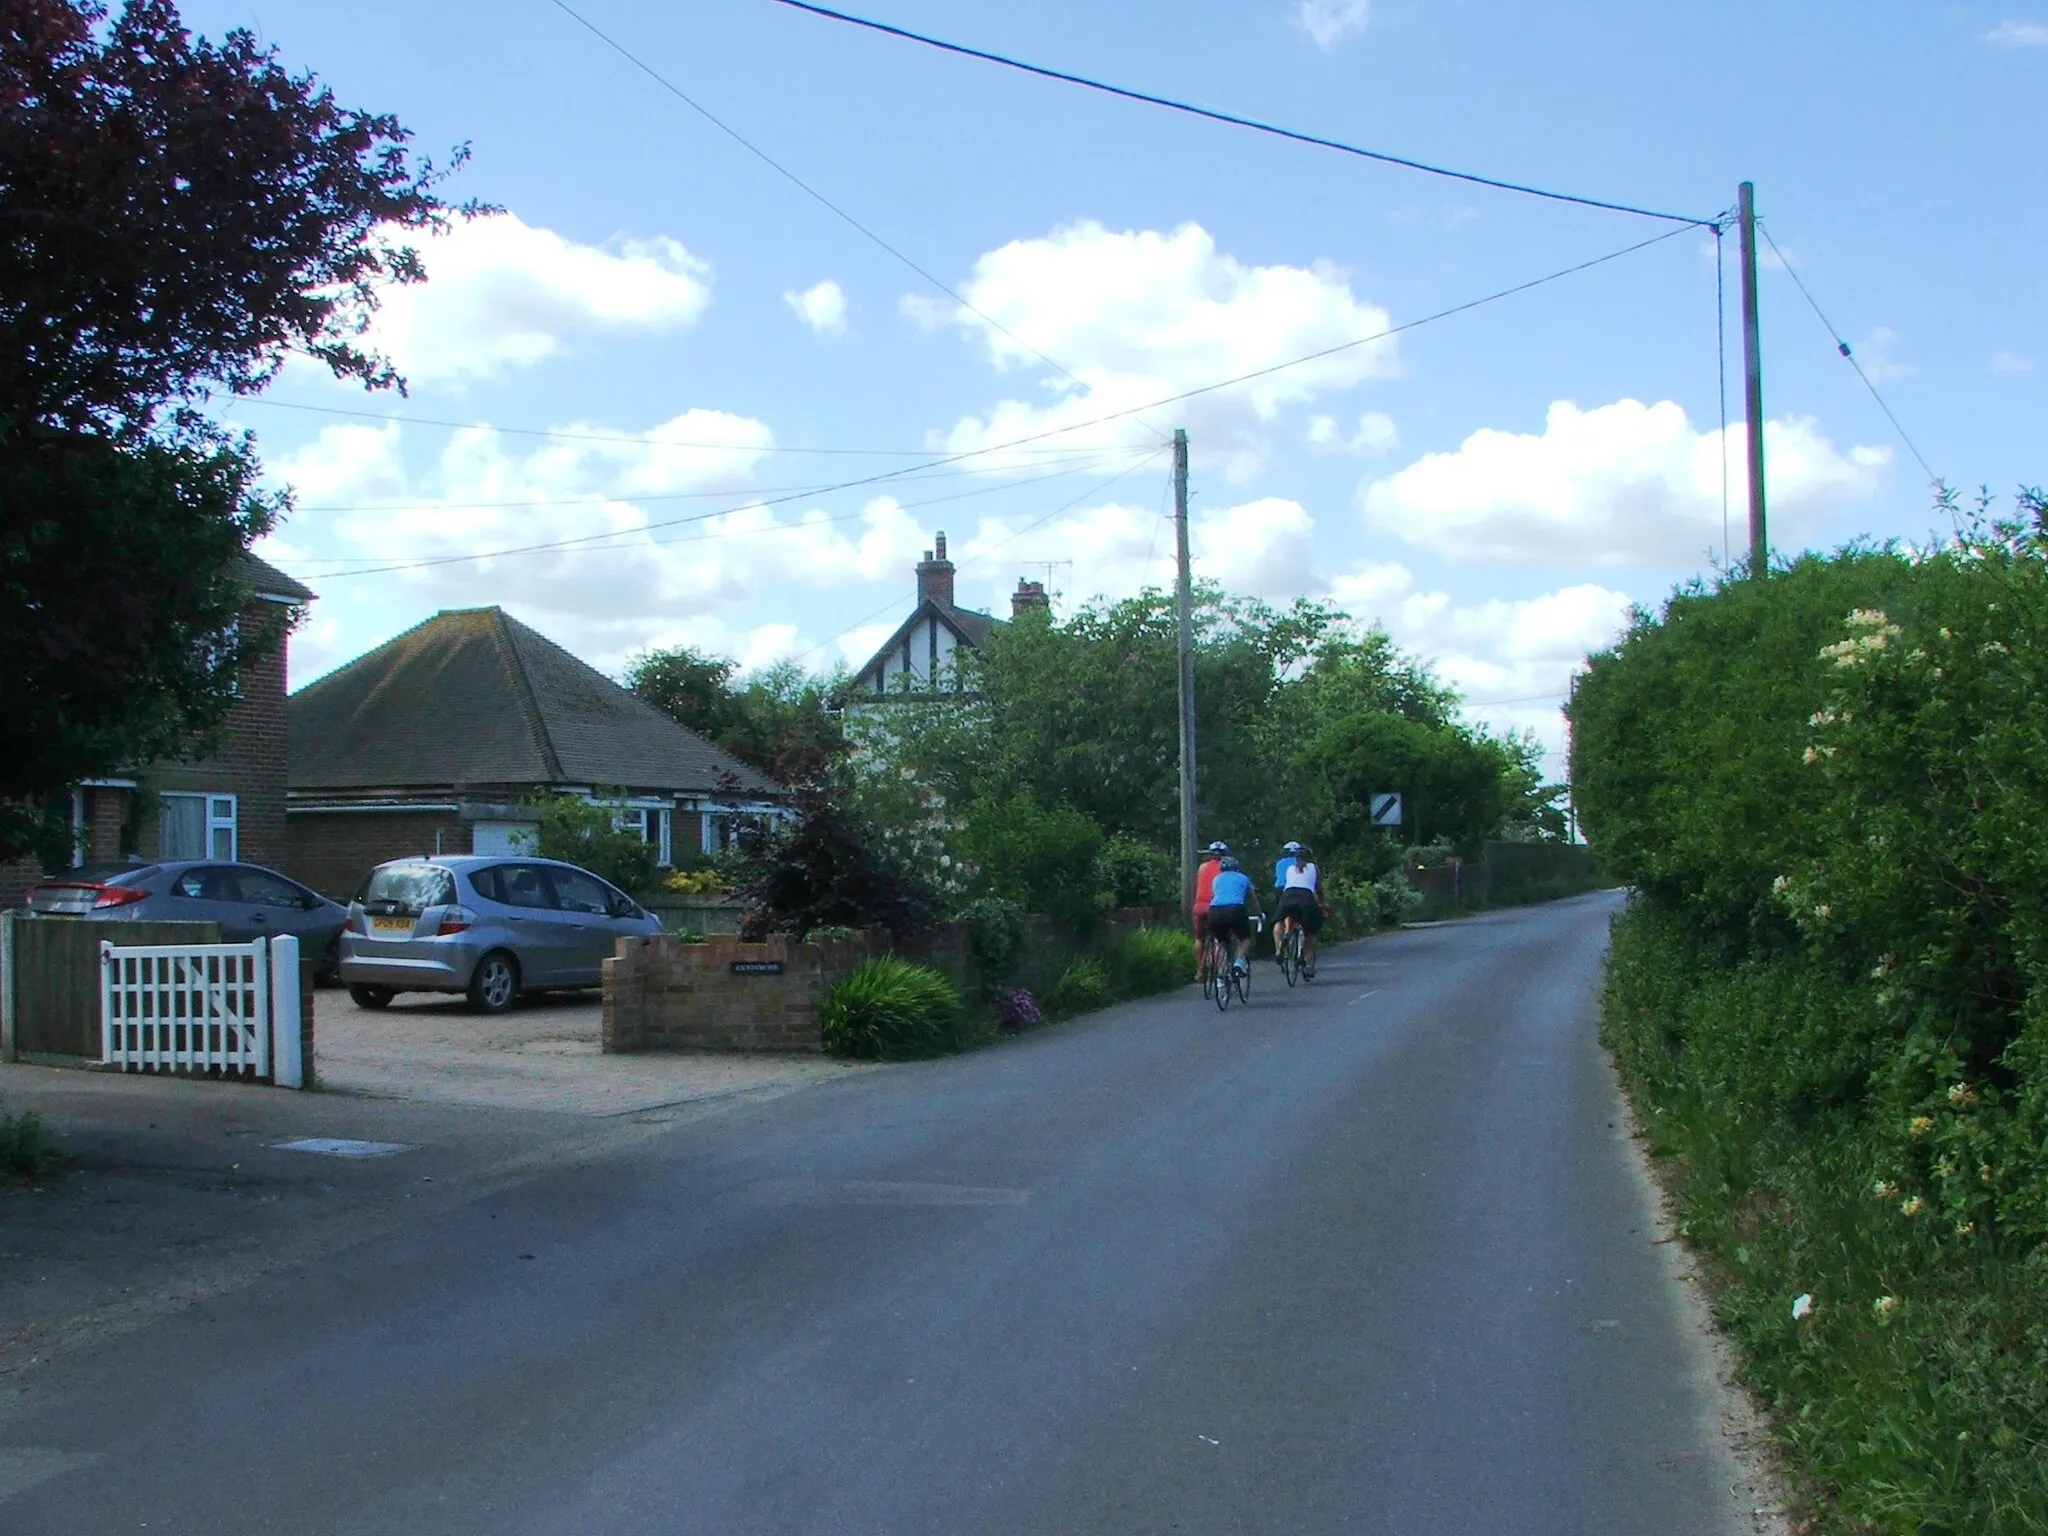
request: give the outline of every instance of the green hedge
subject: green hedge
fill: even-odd
[[[1684,589],[1592,664],[1572,709],[1576,794],[1583,824],[1607,871],[1638,893],[1611,958],[1606,1029],[1622,1072],[1662,1149],[1675,1155],[1687,1221],[1726,1281],[1722,1302],[1829,1530],[2048,1532],[2048,947],[2048,553],[2036,498],[2026,523],[1990,527],[1935,553],[1861,550],[1802,560],[1766,579]],[[1789,1309],[1798,1294],[1819,1304],[1795,1324]]]

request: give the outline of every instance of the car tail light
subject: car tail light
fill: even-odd
[[[445,909],[442,914],[436,931],[438,936],[448,936],[468,930],[476,922],[476,914],[468,909],[459,907]]]
[[[96,910],[122,907],[144,901],[150,893],[144,888],[128,886],[105,885],[91,888],[96,892],[92,907]]]

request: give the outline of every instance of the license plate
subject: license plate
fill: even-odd
[[[371,919],[371,928],[373,933],[383,934],[387,933],[409,935],[414,927],[414,921],[411,917],[395,916],[376,916]]]

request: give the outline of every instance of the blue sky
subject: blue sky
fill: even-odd
[[[1575,658],[1710,560],[1722,534],[1712,239],[1697,230],[1562,282],[1246,387],[1088,427],[1091,420],[1407,321],[1657,234],[1662,226],[1375,166],[944,57],[752,0],[573,0],[591,21],[982,312],[971,314],[767,167],[551,5],[213,0],[185,8],[195,31],[248,26],[352,105],[396,113],[429,152],[466,139],[475,156],[452,190],[507,210],[426,249],[432,282],[390,303],[375,333],[413,380],[411,399],[361,396],[294,364],[270,400],[477,425],[462,431],[238,402],[229,411],[301,501],[270,553],[322,595],[292,657],[300,684],[443,607],[498,603],[610,671],[643,646],[687,642],[742,658],[856,663],[908,607],[913,559],[944,528],[961,567],[961,600],[1001,611],[1019,576],[1051,574],[1064,606],[1169,577],[1164,433],[1191,430],[1198,564],[1238,590],[1330,598],[1435,662],[1489,723],[1559,736],[1555,710]],[[1964,485],[2038,483],[2048,368],[2047,242],[2048,6],[1871,3],[1526,6],[1497,0],[1259,0],[1025,6],[870,0],[866,14],[1003,52],[1497,177],[1712,217],[1752,178],[1765,221],[1939,474]],[[1789,548],[1928,530],[1927,480],[1781,270],[1765,270],[1763,300],[1774,544]],[[816,489],[1047,431],[1034,445],[891,483]],[[372,572],[377,567],[568,538],[573,549]],[[1730,446],[1733,539],[1743,540],[1740,435]],[[1740,416],[1731,241],[1729,401]]]

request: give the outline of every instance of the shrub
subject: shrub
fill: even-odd
[[[1379,877],[1366,888],[1370,918],[1378,926],[1398,926],[1422,905],[1423,894],[1410,882],[1402,870],[1396,869]]]
[[[985,897],[965,905],[958,916],[965,926],[968,951],[980,972],[984,985],[992,988],[1011,976],[1023,954],[1026,940],[1026,913],[1018,903],[998,897]]]
[[[1100,1009],[1113,1001],[1113,994],[1101,962],[1092,956],[1083,956],[1072,961],[1061,974],[1048,995],[1047,1002],[1052,1012],[1061,1015],[1071,1015]]]
[[[1043,1021],[1043,1014],[1031,992],[1025,988],[998,996],[995,1006],[997,1025],[1002,1031],[1013,1032],[1035,1026]]]
[[[1141,907],[1177,900],[1179,885],[1178,865],[1175,857],[1127,834],[1119,834],[1105,841],[1095,859],[1096,884],[1108,892],[1111,902],[1118,908]]]
[[[540,820],[532,839],[537,855],[581,866],[630,894],[641,897],[656,888],[657,852],[638,832],[619,824],[615,804],[591,803],[571,794],[549,795],[539,803]]]
[[[1110,893],[1099,883],[1095,861],[1104,841],[1100,829],[1087,815],[1065,804],[1047,808],[1024,794],[1007,799],[978,801],[971,809],[960,837],[961,848],[977,867],[983,890],[1051,918],[1077,933],[1084,933],[1111,907]]]
[[[1193,945],[1190,933],[1171,928],[1147,927],[1114,934],[1102,947],[1101,962],[1116,992],[1127,997],[1142,997],[1173,990],[1187,983],[1193,972]]]
[[[825,1048],[835,1055],[864,1060],[898,1060],[934,1056],[957,1048],[960,1025],[960,1000],[951,982],[938,971],[885,954],[867,960],[828,991],[820,1011]]]
[[[934,913],[929,892],[891,855],[874,826],[820,789],[798,794],[795,820],[743,830],[740,844],[752,871],[738,892],[753,908],[750,932],[792,932],[800,938],[821,927],[884,928],[899,938],[926,927]]]
[[[714,868],[707,865],[698,868],[673,870],[662,883],[665,890],[673,893],[689,895],[724,895],[730,890],[729,882]]]
[[[62,1163],[62,1155],[37,1115],[31,1111],[16,1115],[0,1114],[0,1180],[28,1179],[52,1171]]]

